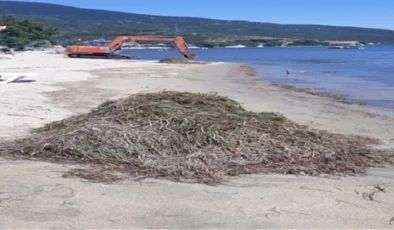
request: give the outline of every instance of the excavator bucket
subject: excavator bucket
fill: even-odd
[[[187,54],[183,54],[184,57],[188,59],[192,59],[191,60],[195,58],[197,55],[196,54],[188,53]]]

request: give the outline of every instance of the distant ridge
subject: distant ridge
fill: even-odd
[[[65,38],[69,38],[77,36],[84,38],[111,37],[117,34],[133,33],[146,34],[175,34],[177,28],[184,33],[191,34],[198,36],[209,36],[213,37],[228,36],[253,36],[319,40],[328,40],[359,41],[371,43],[394,44],[394,30],[348,27],[317,25],[298,25],[266,23],[242,21],[234,21],[187,17],[178,17],[149,15],[90,9],[85,9],[67,6],[53,4],[25,2],[5,1],[0,1],[0,15],[12,15],[22,18],[27,18],[39,21],[57,27],[61,30],[61,36]]]

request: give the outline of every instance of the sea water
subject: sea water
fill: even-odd
[[[197,60],[208,61],[218,61],[241,62],[251,66],[261,73],[262,80],[302,87],[310,88],[316,91],[320,91],[345,94],[350,100],[354,100],[366,103],[368,106],[376,109],[394,112],[394,46],[367,46],[363,49],[330,49],[323,47],[275,47],[253,48],[223,48],[201,49],[190,49],[192,52],[197,54]],[[123,50],[124,53],[136,54],[143,59],[158,59],[170,56],[176,56],[183,57],[174,49],[170,49],[166,51],[150,50]]]

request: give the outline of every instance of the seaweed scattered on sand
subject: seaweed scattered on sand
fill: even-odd
[[[186,64],[190,63],[190,60],[185,58],[179,58],[169,57],[165,57],[167,58],[160,59],[159,62],[160,63],[177,64]]]
[[[81,168],[77,168],[71,169],[63,173],[62,177],[65,178],[73,178],[73,177],[87,180],[91,182],[102,183],[112,183],[123,179],[125,178],[117,175],[113,172],[109,170],[105,169],[99,169],[96,167],[90,167],[92,168],[85,169]]]
[[[246,74],[246,76],[253,77],[257,76],[258,74],[258,72],[253,68],[247,65],[241,64],[240,66],[240,70]]]
[[[207,62],[197,61],[192,60],[184,58],[167,57],[162,59],[161,60],[160,58],[159,63],[176,64],[207,64]]]
[[[346,95],[334,93],[322,92],[313,91],[312,89],[308,88],[301,88],[289,85],[277,83],[272,83],[271,85],[284,89],[289,90],[296,92],[306,93],[307,94],[321,97],[328,98],[341,103],[346,104],[365,105],[365,103],[356,101],[354,101],[347,99]]]

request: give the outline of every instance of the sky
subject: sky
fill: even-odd
[[[315,24],[364,27],[389,29],[394,30],[394,0],[24,0],[22,1],[51,3],[85,8],[109,10],[145,14],[176,16],[187,16],[231,20],[243,20],[261,22],[267,22],[287,24]]]

